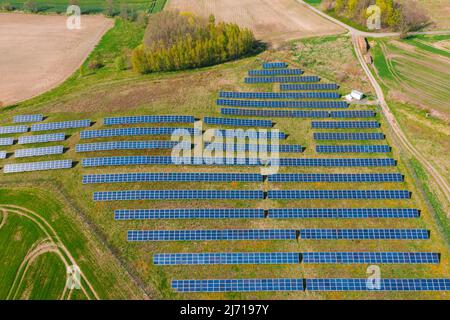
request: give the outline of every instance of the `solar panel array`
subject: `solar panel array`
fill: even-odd
[[[24,133],[28,131],[28,127],[23,125],[20,125],[16,126],[1,126],[0,129],[0,134],[5,134],[20,133]]]
[[[4,165],[4,173],[15,173],[20,172],[37,171],[48,170],[63,169],[67,169],[72,167],[72,160],[57,160],[53,161],[33,162],[29,163],[9,164]]]
[[[153,264],[158,265],[198,265],[221,264],[296,264],[300,263],[300,254],[293,252],[248,252],[244,253],[169,253],[155,254],[153,257]]]
[[[122,150],[131,150],[154,149],[172,149],[176,145],[181,143],[174,141],[156,140],[154,141],[117,141],[105,142],[82,144],[76,144],[76,152],[88,152],[99,151]],[[192,144],[186,144],[186,147],[190,147]]]
[[[384,173],[382,174],[276,174],[268,176],[268,181],[271,182],[403,182],[403,175],[396,173]]]
[[[318,121],[313,121],[312,124],[312,128],[317,129],[357,129],[374,128],[378,128],[380,127],[380,123],[375,121]]]
[[[225,115],[244,116],[274,117],[301,118],[367,118],[374,117],[375,113],[370,110],[363,110],[341,111],[311,111],[297,110],[293,111],[289,110],[269,110],[251,109],[229,108],[221,108],[221,114]]]
[[[80,132],[80,139],[98,138],[107,137],[130,136],[155,135],[171,135],[177,130],[185,130],[191,135],[201,135],[200,130],[192,128],[185,128],[163,127],[137,127],[135,128],[124,128],[110,129],[92,130],[84,131]]]
[[[272,121],[268,120],[264,120],[244,119],[228,118],[208,117],[204,117],[204,122],[207,124],[219,125],[236,126],[262,127],[272,127],[273,125]]]
[[[0,146],[2,146],[13,145],[14,141],[14,138],[0,138]]]
[[[288,66],[288,64],[284,62],[266,62],[262,64],[263,69],[272,69],[283,68],[287,68]]]
[[[242,130],[224,129],[216,129],[214,132],[215,136],[231,137],[242,138],[266,138],[270,139],[273,137],[277,137],[278,135],[278,139],[282,139],[282,140],[286,139],[286,134],[282,132],[280,132],[276,130],[266,130],[268,131],[261,130],[255,131],[257,130],[248,130],[246,131]]]
[[[369,264],[373,263],[396,264],[434,264],[439,263],[440,258],[438,253],[426,252],[306,252],[302,254],[302,262],[312,264],[332,263],[333,264]]]
[[[64,141],[65,139],[65,134],[63,133],[57,133],[53,134],[36,135],[28,136],[23,136],[19,137],[18,144],[25,144],[40,143],[51,142],[60,141]]]
[[[230,150],[234,152],[245,151],[256,152],[259,150],[265,150],[268,152],[276,151],[276,147],[278,147],[278,152],[283,153],[299,153],[303,152],[303,147],[299,145],[279,145],[277,146],[269,144],[237,144],[215,143],[210,143],[205,145],[209,148],[219,149],[225,151]]]
[[[330,111],[329,116],[331,118],[365,118],[374,117],[376,113],[374,111],[370,110],[352,110],[350,111]]]
[[[172,288],[178,292],[240,292],[263,291],[267,292],[278,291],[303,291],[304,289],[303,279],[229,279],[225,280],[172,280]]]
[[[278,77],[274,76],[272,77],[246,77],[245,79],[245,83],[249,84],[258,83],[296,83],[315,82],[319,82],[320,78],[317,76],[290,76]]]
[[[339,239],[358,240],[376,239],[395,240],[422,240],[429,239],[429,235],[428,230],[422,229],[300,229],[300,239],[314,239],[312,240],[330,239],[341,240]]]
[[[88,127],[92,124],[90,120],[74,120],[74,121],[52,122],[47,123],[33,124],[31,127],[31,131],[46,131],[55,130],[70,129]]]
[[[158,173],[128,173],[106,174],[100,174],[84,175],[82,180],[84,184],[103,183],[141,182],[175,181],[184,182],[230,182],[234,181],[245,182],[263,182],[263,176],[259,174],[233,173],[187,173],[183,172],[177,173],[173,172],[169,173],[160,172]]]
[[[226,92],[222,91],[219,95],[220,98],[245,99],[335,99],[340,98],[340,94],[335,92],[293,92],[289,93],[285,92]]]
[[[313,291],[446,291],[450,290],[450,279],[388,279],[384,278],[378,279],[379,283],[379,287],[375,286],[372,279],[362,279],[354,278],[356,279],[329,278],[327,279],[306,279],[306,290]]]
[[[420,214],[419,210],[407,208],[284,208],[282,209],[269,209],[268,214],[269,218],[281,219],[304,218],[330,218],[334,219],[338,218],[342,219],[351,218],[418,218]]]
[[[49,147],[35,148],[24,149],[20,149],[15,151],[15,156],[16,158],[27,157],[50,155],[62,154],[64,150],[64,146],[53,146]]]
[[[281,84],[280,87],[281,91],[286,91],[305,90],[336,90],[340,87],[336,84],[332,83],[322,83],[318,84]]]
[[[35,122],[39,122],[43,120],[44,116],[41,114],[34,114],[32,115],[18,115],[13,117],[13,122],[16,123],[20,123]]]
[[[7,152],[5,151],[0,151],[0,159],[5,159],[7,156]]]
[[[129,230],[127,236],[128,241],[208,241],[231,240],[293,240],[297,239],[297,231],[288,229],[225,229],[215,230]]]
[[[114,191],[94,192],[93,197],[94,201],[116,201],[139,200],[156,200],[179,199],[255,199],[264,199],[264,192],[259,190],[127,190],[125,191]]]
[[[196,119],[192,116],[172,115],[159,116],[161,115],[144,115],[140,116],[132,116],[116,117],[104,118],[104,125],[119,125],[128,124],[149,123],[194,123]]]
[[[268,190],[268,199],[410,199],[410,192],[406,190]]]
[[[317,140],[383,140],[385,137],[383,133],[378,133],[374,132],[370,133],[329,133],[317,132],[315,133],[314,134],[314,139]]]
[[[263,209],[164,209],[160,210],[142,209],[137,209],[133,210],[115,210],[115,220],[135,220],[158,219],[260,219],[265,218],[265,213]]]
[[[271,76],[290,75],[299,75],[303,74],[303,71],[299,69],[280,69],[276,70],[249,70],[248,73],[249,76]]]
[[[316,145],[316,152],[321,153],[386,153],[391,152],[390,146],[386,145],[330,145]]]
[[[343,101],[290,101],[268,100],[241,100],[221,99],[217,99],[216,103],[220,106],[247,107],[274,108],[348,108],[349,106],[347,102]]]

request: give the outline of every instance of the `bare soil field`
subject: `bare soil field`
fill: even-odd
[[[430,27],[430,29],[442,30],[446,30],[450,29],[450,19],[448,18],[450,15],[450,0],[419,0],[419,2],[425,9],[431,20],[433,24]]]
[[[218,21],[234,22],[244,27],[252,29],[257,39],[265,41],[275,46],[287,41],[307,37],[335,34],[343,32],[342,28],[317,15],[303,5],[294,0],[198,0],[194,1],[190,0],[169,0],[166,9],[177,9],[183,12],[193,12],[199,15],[208,17],[211,13],[215,15]]]
[[[80,66],[103,35],[113,24],[113,19],[107,19],[102,16],[82,16],[81,29],[77,30],[70,30],[66,28],[66,17],[55,15],[38,15],[14,13],[0,13],[0,103],[4,106],[38,95],[58,85],[66,79]]]

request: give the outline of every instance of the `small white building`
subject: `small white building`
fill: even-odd
[[[361,92],[357,90],[353,90],[350,95],[351,95],[351,98],[357,100],[362,100],[364,97],[364,93]]]

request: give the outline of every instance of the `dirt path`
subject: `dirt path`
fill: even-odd
[[[113,26],[113,20],[99,15],[82,16],[80,30],[70,30],[66,28],[66,17],[61,15],[39,15],[15,13],[0,13],[0,101],[4,106],[28,99],[54,88],[68,78],[84,61],[106,31]]]

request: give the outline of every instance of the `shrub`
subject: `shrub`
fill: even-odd
[[[15,7],[9,3],[2,3],[0,6],[0,10],[3,11],[14,11],[15,9]]]
[[[38,11],[38,5],[35,1],[29,0],[24,3],[24,8],[29,11],[33,13],[37,13]]]
[[[97,70],[103,67],[104,67],[104,63],[101,58],[97,56],[98,57],[93,57],[88,63],[88,68],[91,70]]]

